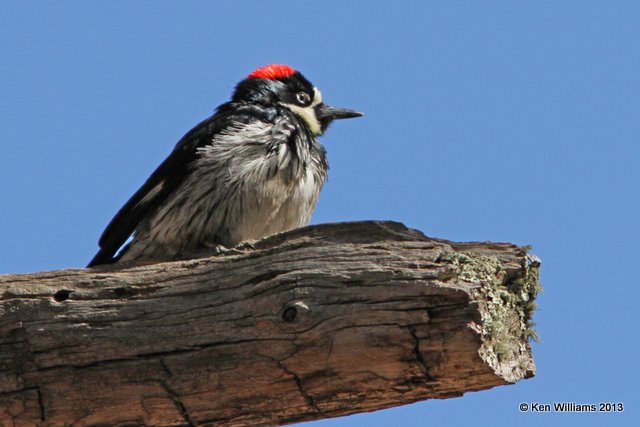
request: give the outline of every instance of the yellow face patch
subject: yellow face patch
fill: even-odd
[[[311,131],[315,135],[321,135],[321,126],[319,121],[316,116],[315,107],[322,102],[322,96],[319,90],[314,87],[314,97],[313,101],[309,106],[305,107],[298,106],[298,105],[282,103],[286,107],[303,119]]]

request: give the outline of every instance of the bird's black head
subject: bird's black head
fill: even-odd
[[[288,108],[302,119],[313,134],[320,135],[324,133],[332,121],[338,119],[352,118],[362,116],[362,113],[352,110],[328,106],[323,102],[321,92],[315,87],[299,72],[287,65],[279,64],[271,64],[254,71],[238,84],[232,98],[232,102],[246,102],[267,105],[281,105]]]

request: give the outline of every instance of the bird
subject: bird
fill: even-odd
[[[99,249],[87,267],[117,263],[148,263],[185,258],[191,254],[214,249],[228,248],[307,225],[313,213],[328,172],[328,163],[325,149],[318,139],[334,120],[361,117],[362,113],[354,110],[326,105],[320,91],[299,71],[286,64],[270,64],[254,70],[235,86],[230,101],[222,104],[208,117],[184,135],[166,158],[114,216],[99,239]]]

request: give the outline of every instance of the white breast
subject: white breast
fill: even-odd
[[[306,225],[310,220],[326,176],[324,150],[315,140],[301,139],[296,145],[294,154],[287,142],[295,129],[287,120],[282,119],[274,124],[259,122],[246,125],[240,124],[218,134],[211,144],[198,150],[200,157],[194,162],[191,173],[151,218],[146,219],[137,230],[129,249],[122,260],[144,258],[149,253],[170,257],[197,247],[219,244],[230,247],[247,240],[256,240],[270,235]]]

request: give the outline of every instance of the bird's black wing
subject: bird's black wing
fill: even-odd
[[[215,131],[215,115],[200,123],[185,135],[176,146],[169,156],[163,161],[140,188],[115,215],[102,234],[99,241],[100,249],[88,265],[89,267],[101,264],[108,264],[116,261],[115,254],[131,235],[142,219],[151,212],[160,204],[182,183],[188,172],[189,165],[195,157],[198,146],[203,146]]]
[[[223,104],[216,113],[196,126],[181,139],[170,154],[157,168],[140,188],[115,215],[102,234],[99,241],[100,250],[89,263],[88,267],[103,264],[108,264],[117,261],[116,253],[129,238],[143,218],[150,214],[169,197],[171,193],[177,189],[187,176],[189,172],[190,165],[196,158],[198,148],[206,145],[211,142],[214,136],[229,125],[241,123],[249,123],[255,120],[273,120],[273,111],[267,111],[248,105],[243,106]]]
[[[203,121],[182,137],[169,156],[163,161],[142,186],[116,214],[102,234],[99,241],[100,249],[90,262],[87,267],[103,264],[110,264],[117,261],[116,253],[129,238],[143,218],[150,214],[176,190],[188,175],[190,164],[196,159],[197,149],[210,143],[214,136],[229,125],[241,123],[249,123],[255,120],[273,120],[273,111],[256,108],[250,105],[233,105],[229,103],[220,106],[216,114]]]

